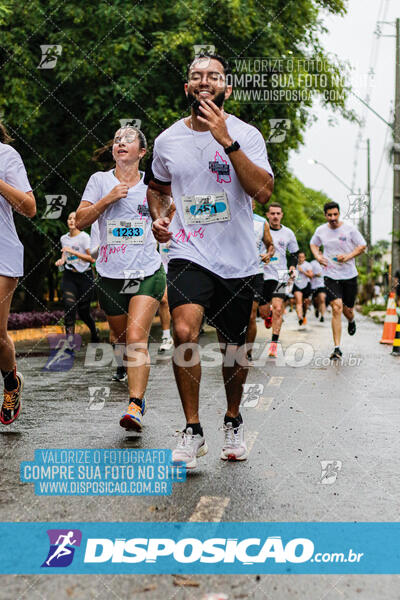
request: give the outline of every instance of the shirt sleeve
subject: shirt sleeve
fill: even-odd
[[[87,251],[85,250],[90,250],[90,235],[85,232],[83,232],[84,236],[82,241],[84,249],[84,253]]]
[[[99,179],[96,172],[89,179],[82,196],[81,200],[89,202],[93,204],[97,203],[102,197],[102,192]]]
[[[361,233],[358,229],[354,228],[351,233],[351,239],[355,246],[366,245],[367,245],[367,243],[365,239]]]
[[[314,274],[315,275],[319,276],[322,275],[322,268],[320,264],[318,261],[314,261],[310,264],[312,264],[312,270]]]
[[[153,154],[153,158],[151,166],[152,175],[154,180],[156,181],[158,180],[163,183],[167,183],[171,182],[171,175],[168,170],[163,160],[162,154],[162,150],[160,147],[160,143],[158,139],[156,139],[154,145]]]
[[[243,151],[252,162],[259,167],[265,169],[273,178],[274,176],[273,171],[269,162],[265,141],[260,132],[256,128],[252,127],[251,128],[243,143],[239,138],[238,140]]]
[[[314,233],[310,241],[310,244],[317,245],[315,246],[320,247],[322,244],[323,246],[322,241],[319,235],[318,228]]]
[[[297,241],[297,240],[293,232],[291,232],[288,245],[287,248],[290,253],[298,252],[299,251],[299,247]]]
[[[21,157],[18,152],[14,150],[10,155],[7,161],[7,164],[5,172],[5,182],[17,189],[23,192],[28,192],[33,190],[29,182],[27,175],[26,170]]]

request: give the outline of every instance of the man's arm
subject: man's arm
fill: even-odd
[[[169,226],[175,212],[175,205],[172,199],[171,192],[171,185],[156,183],[153,179],[149,179],[147,191],[147,201],[153,222],[152,230],[155,237],[160,243],[165,243],[172,238],[172,233],[168,231]]]
[[[354,248],[353,251],[347,254],[339,255],[337,257],[338,262],[343,263],[344,263],[364,253],[366,249],[366,245],[359,245]]]
[[[315,244],[310,243],[310,248],[315,258],[321,265],[326,266],[328,265],[328,260],[323,255],[320,251],[319,247]]]
[[[258,166],[251,161],[241,149],[229,153],[229,157],[244,191],[252,198],[262,204],[267,203],[271,196],[273,191],[274,183],[273,177],[264,169]],[[216,140],[224,148],[231,146],[234,141],[229,134],[223,112],[210,100],[202,100],[200,104],[200,109],[202,112],[202,116],[198,116],[198,120],[208,125],[211,133]]]
[[[267,250],[267,256],[269,259],[274,255],[275,249],[268,222],[266,221],[264,225],[264,227],[263,242]]]

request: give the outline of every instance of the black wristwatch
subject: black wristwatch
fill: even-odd
[[[226,154],[230,154],[231,152],[236,151],[240,149],[240,144],[236,141],[234,141],[231,145],[225,148],[224,149],[224,150]]]

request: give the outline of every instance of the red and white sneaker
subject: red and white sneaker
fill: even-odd
[[[225,440],[220,457],[222,460],[237,461],[247,460],[248,456],[248,452],[246,443],[244,437],[244,426],[242,422],[237,428],[233,428],[232,422],[225,423],[222,428],[225,434]]]
[[[264,320],[265,327],[268,329],[271,328],[272,324],[272,314],[265,319]]]
[[[277,357],[278,349],[278,343],[276,342],[271,342],[269,347],[268,354],[269,357],[273,357],[275,358]]]

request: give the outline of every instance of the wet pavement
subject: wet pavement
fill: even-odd
[[[172,496],[146,497],[36,497],[33,485],[19,482],[20,461],[32,460],[36,448],[174,448],[174,432],[184,425],[170,358],[156,355],[161,333],[159,326],[153,327],[151,342],[152,368],[147,394],[148,406],[142,435],[124,432],[117,423],[128,398],[126,384],[110,382],[113,366],[88,366],[85,342],[75,358],[73,366],[68,372],[44,372],[49,350],[47,340],[17,343],[18,367],[25,379],[22,416],[14,425],[0,428],[1,465],[0,496],[1,521],[138,521],[157,522],[190,521],[399,521],[399,482],[400,408],[398,388],[400,359],[390,356],[390,347],[378,344],[382,328],[366,318],[357,316],[358,332],[350,338],[344,328],[342,348],[344,353],[342,364],[331,364],[327,358],[332,350],[330,317],[321,325],[310,312],[306,329],[299,330],[294,313],[286,314],[281,336],[283,353],[277,360],[260,358],[250,370],[247,383],[255,385],[260,397],[242,409],[250,451],[249,460],[242,463],[225,463],[218,458],[223,439],[221,430],[225,402],[220,367],[212,362],[209,344],[217,342],[214,330],[208,327],[200,342],[206,351],[201,389],[201,418],[210,452],[198,461],[198,469],[189,475],[185,483],[175,483]],[[45,576],[0,576],[0,598],[58,599],[126,599],[199,600],[213,592],[225,593],[228,598],[284,599],[295,598],[312,600],[398,598],[399,576],[298,575],[226,576],[194,575],[182,581],[168,575]],[[90,404],[90,387],[107,388],[103,409],[94,411]],[[271,334],[260,321],[257,340],[260,346],[253,354],[257,360]],[[332,484],[322,485],[325,473],[323,460],[335,466]]]

